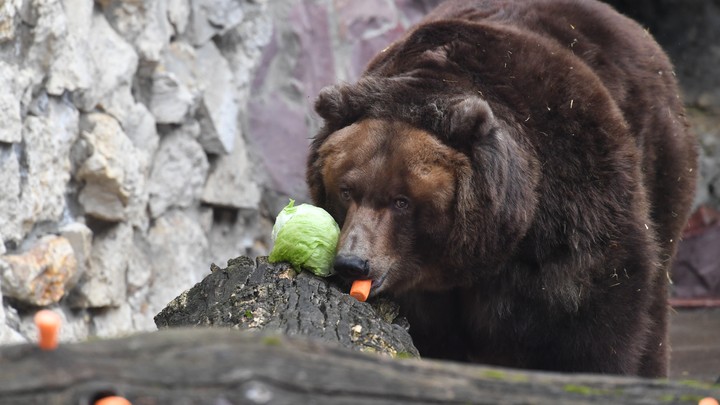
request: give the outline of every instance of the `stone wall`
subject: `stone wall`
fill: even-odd
[[[268,222],[260,213],[261,185],[253,169],[243,130],[252,74],[260,61],[261,49],[272,37],[272,20],[265,0],[12,0],[0,2],[0,123],[0,279],[3,301],[0,311],[0,344],[35,338],[30,318],[38,307],[54,307],[65,319],[61,340],[80,340],[92,336],[111,336],[155,328],[151,318],[179,293],[201,279],[212,261],[223,262],[240,254],[261,254],[267,251]]]
[[[305,201],[304,167],[308,142],[318,125],[311,103],[321,87],[339,80],[355,80],[369,58],[424,15],[438,0],[279,0],[271,2],[258,0],[13,0],[0,4],[0,80],[7,92],[0,95],[0,281],[3,303],[0,309],[0,344],[35,339],[31,318],[37,308],[52,307],[65,318],[61,339],[68,341],[119,335],[154,328],[152,317],[172,299],[204,276],[211,262],[223,263],[242,254],[253,256],[267,253],[272,219],[290,196]]]
[[[307,200],[304,175],[307,146],[319,123],[311,105],[321,87],[342,80],[354,82],[369,59],[435,6],[441,0],[95,0],[10,0],[0,3],[0,82],[5,90],[0,96],[0,276],[3,300],[0,310],[0,344],[34,338],[30,317],[38,307],[53,307],[65,317],[62,340],[75,340],[153,329],[152,316],[206,273],[211,261],[221,264],[241,254],[254,256],[267,253],[272,219],[289,197]],[[720,58],[713,36],[718,32],[720,13],[714,0],[698,0],[677,9],[679,0],[615,1],[611,3],[642,21],[669,51],[686,94],[690,115],[703,144],[702,177],[696,204],[720,205],[720,173],[718,137],[720,133],[720,86],[717,81]]]

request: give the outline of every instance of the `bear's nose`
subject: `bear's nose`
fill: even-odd
[[[369,274],[369,266],[367,260],[364,260],[359,257],[352,255],[339,255],[335,259],[334,266],[335,271],[342,276],[348,278],[356,278],[367,277]]]

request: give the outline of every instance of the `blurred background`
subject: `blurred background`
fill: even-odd
[[[267,255],[272,221],[289,197],[307,201],[304,172],[308,143],[320,124],[311,107],[320,88],[338,81],[354,81],[370,59],[441,1],[435,0],[41,0],[7,0],[0,3],[0,157],[0,345],[35,339],[31,316],[39,307],[51,307],[64,316],[63,341],[76,341],[94,337],[112,337],[155,328],[152,318],[172,299],[208,274],[211,261],[223,267],[230,257]],[[695,375],[691,365],[701,363],[720,372],[720,356],[709,357],[720,323],[720,257],[720,149],[720,3],[716,0],[620,0],[608,2],[649,29],[674,61],[691,123],[701,142],[700,178],[693,215],[682,242],[673,274],[674,325],[677,338],[676,353],[691,366],[677,366],[675,375]]]

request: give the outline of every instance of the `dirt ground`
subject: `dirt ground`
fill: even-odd
[[[670,332],[672,349],[670,375],[671,379],[691,379],[712,382],[716,382],[720,377],[720,308],[702,308],[698,309],[674,309],[671,314]]]

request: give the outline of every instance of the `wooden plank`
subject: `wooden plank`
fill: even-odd
[[[98,395],[113,393],[124,396],[135,404],[474,404],[697,404],[700,398],[709,396],[720,397],[720,387],[706,384],[591,375],[569,375],[521,371],[415,359],[399,359],[347,349],[334,344],[305,337],[254,333],[222,328],[198,328],[194,329],[170,329],[121,339],[61,345],[56,351],[45,352],[32,345],[0,347],[0,404],[92,404]]]

